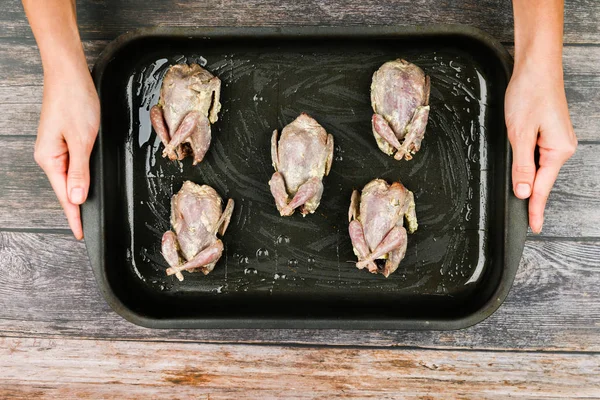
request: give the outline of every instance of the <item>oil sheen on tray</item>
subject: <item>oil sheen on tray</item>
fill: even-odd
[[[484,124],[488,103],[485,77],[473,66],[472,61],[450,52],[401,52],[402,56],[424,68],[431,76],[431,115],[422,149],[411,162],[393,160],[380,153],[372,137],[370,123],[369,83],[372,73],[390,56],[375,52],[357,55],[355,63],[348,63],[348,54],[341,49],[324,59],[322,54],[259,55],[238,53],[234,55],[191,54],[158,59],[137,70],[131,79],[131,138],[128,142],[132,159],[125,167],[131,169],[128,192],[134,193],[130,209],[133,226],[132,266],[145,282],[170,290],[212,291],[219,294],[231,291],[276,291],[280,288],[301,290],[352,291],[372,286],[382,291],[408,291],[420,293],[454,293],[464,291],[467,284],[477,282],[485,267],[486,210],[478,198],[486,196],[486,145]],[[201,63],[223,81],[221,119],[214,127],[213,142],[205,161],[194,168],[186,159],[181,164],[160,158],[161,142],[151,130],[147,109],[156,102],[163,74],[169,65],[176,62]],[[402,181],[414,191],[421,229],[410,237],[407,255],[398,272],[387,280],[359,273],[350,262],[354,259],[346,226],[349,189],[361,187],[374,177]],[[210,277],[192,276],[182,284],[164,276],[165,263],[160,254],[160,236],[169,226],[169,199],[186,179],[211,185],[224,195],[235,198],[238,203],[226,242],[226,256]],[[336,138],[335,159],[320,207],[314,218],[302,218],[299,214],[285,220],[277,215],[267,183],[272,169],[269,156],[270,134],[273,129],[280,129],[303,111],[311,112]]]

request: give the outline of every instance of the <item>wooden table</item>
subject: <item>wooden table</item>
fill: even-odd
[[[404,396],[489,398],[514,396],[600,398],[600,3],[596,0],[567,1],[564,58],[566,87],[573,123],[580,142],[576,155],[564,166],[549,200],[543,234],[529,236],[514,287],[503,306],[489,319],[474,327],[456,332],[267,330],[149,330],[130,324],[111,311],[100,295],[91,272],[84,244],[74,240],[49,184],[32,157],[42,96],[42,71],[37,48],[18,0],[4,0],[0,8],[0,209],[0,397],[183,398],[280,398],[293,396],[305,398],[396,398]],[[469,24],[490,32],[512,50],[512,13],[510,0],[466,0],[447,2],[420,0],[375,0],[285,1],[263,0],[179,1],[127,1],[90,0],[78,2],[80,29],[89,63],[93,64],[101,49],[119,34],[138,27],[162,24],[187,26],[326,25],[369,25],[456,23]]]

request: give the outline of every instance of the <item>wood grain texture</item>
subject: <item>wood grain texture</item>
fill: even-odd
[[[349,0],[327,1],[310,0],[290,1],[265,0],[177,1],[148,1],[138,0],[123,2],[116,0],[79,0],[78,4],[78,21],[82,37],[86,39],[111,39],[134,28],[161,25],[190,27],[205,26],[235,26],[344,25],[400,25],[459,24],[471,25],[484,30],[504,41],[513,41],[512,5],[510,0],[462,0],[441,2],[433,0],[373,0],[353,1]],[[565,41],[569,43],[600,43],[600,28],[597,22],[600,18],[600,6],[596,0],[574,0],[565,2]],[[0,20],[0,36],[7,37],[32,36],[28,26],[19,0],[4,0]]]
[[[41,105],[43,77],[37,48],[33,39],[17,40],[0,38],[0,108],[4,110],[3,117],[0,121],[0,135],[27,135],[36,134]],[[600,124],[600,64],[596,61],[600,59],[600,46],[567,46],[564,50],[565,88],[570,108],[573,125],[580,140],[600,140],[600,132],[597,128]],[[84,41],[84,45],[90,69],[108,41]]]
[[[550,195],[545,212],[544,224],[542,234],[548,236],[578,237],[585,236],[600,237],[600,173],[600,158],[596,155],[600,148],[600,144],[584,144],[578,146],[576,154],[563,166]]]
[[[426,396],[430,398],[475,398],[482,399],[518,396],[530,398],[598,398],[600,394],[600,356],[590,354],[522,353],[516,358],[512,353],[476,351],[468,352],[419,350],[308,348],[219,345],[201,345],[194,343],[179,343],[0,338],[0,396],[9,393],[10,397],[63,398],[103,397],[118,398],[168,398],[243,399],[276,399],[289,398],[320,399],[363,398],[384,399]]]
[[[600,141],[600,101],[600,62],[600,46],[565,46],[563,52],[563,58],[565,89],[572,123],[577,136],[580,141]]]
[[[89,266],[84,244],[67,235],[2,232],[0,236],[0,308],[0,336],[101,338],[170,341],[323,344],[367,346],[398,346],[438,348],[459,348],[582,351],[600,351],[600,241],[528,241],[515,283],[505,303],[486,321],[465,330],[442,332],[309,330],[152,330],[132,325],[111,311],[99,293]]]
[[[3,185],[3,189],[0,193],[0,229],[68,229],[67,222],[46,178],[42,171],[33,160],[35,137],[29,136],[16,136],[4,137],[0,135],[0,145],[5,151],[5,156],[0,158],[0,181]],[[558,178],[549,199],[542,236],[559,237],[600,237],[600,198],[598,194],[600,190],[600,159],[596,156],[600,149],[600,144],[585,143],[580,145],[575,155],[565,165]]]
[[[31,136],[17,137],[0,137],[0,146],[6,152],[4,157],[0,157],[0,182],[2,186],[0,193],[0,228],[27,229],[51,229],[55,228],[62,229],[68,228],[67,221],[47,179],[42,170],[38,167],[33,158],[35,138]]]
[[[3,103],[12,104],[16,102],[23,104],[37,102],[36,97],[32,96],[31,87],[40,87],[43,83],[43,71],[38,49],[35,41],[31,38],[0,38],[0,86],[18,87],[15,92],[11,94],[8,90],[0,95],[0,99]],[[93,40],[95,41],[83,41],[83,45],[88,64],[91,68],[101,52],[109,42],[105,41]],[[16,95],[21,94],[22,98]]]

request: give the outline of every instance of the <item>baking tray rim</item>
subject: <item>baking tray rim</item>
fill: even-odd
[[[90,190],[87,202],[82,205],[82,220],[86,246],[92,269],[100,291],[111,308],[130,323],[149,328],[168,329],[188,328],[207,329],[348,329],[368,330],[377,329],[429,330],[454,330],[467,328],[481,322],[493,314],[506,299],[514,281],[523,251],[528,227],[527,201],[516,198],[510,190],[504,190],[506,209],[504,217],[504,265],[498,285],[488,301],[474,312],[456,319],[419,319],[397,318],[375,319],[330,318],[154,318],[143,315],[127,307],[111,289],[106,271],[102,244],[105,238],[104,211],[102,201],[104,193],[103,178],[103,161],[98,149],[102,148],[102,126],[100,126],[91,161],[96,168],[91,168]],[[122,47],[136,40],[147,37],[167,37],[197,39],[222,38],[272,38],[276,39],[295,38],[358,38],[362,39],[379,37],[394,38],[447,36],[462,36],[479,42],[491,50],[502,66],[508,82],[511,74],[513,62],[512,57],[500,42],[482,30],[470,26],[454,24],[399,26],[367,26],[351,27],[329,26],[259,27],[177,27],[161,26],[141,28],[121,35],[107,45],[101,53],[92,70],[92,77],[101,98],[100,82],[107,65]],[[504,185],[511,184],[512,151],[506,140],[505,152],[507,159],[504,174]],[[95,225],[86,221],[96,221]]]

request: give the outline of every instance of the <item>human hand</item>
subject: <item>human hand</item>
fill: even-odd
[[[70,227],[78,241],[83,238],[83,234],[79,206],[86,200],[89,187],[89,157],[96,138],[99,126],[100,109],[99,100],[87,66],[83,65],[76,68],[52,71],[44,74],[44,88],[43,101],[34,157],[39,166],[44,170],[65,213]]]
[[[516,66],[507,90],[505,100],[505,112],[509,138],[513,152],[512,176],[514,193],[519,198],[524,199],[529,198],[529,223],[533,232],[540,233],[543,225],[545,205],[552,187],[563,164],[574,154],[577,144],[577,140],[570,120],[564,88],[562,67],[560,63],[545,63],[541,59],[529,61],[524,60]],[[534,155],[536,144],[539,148],[539,168],[536,169]]]

